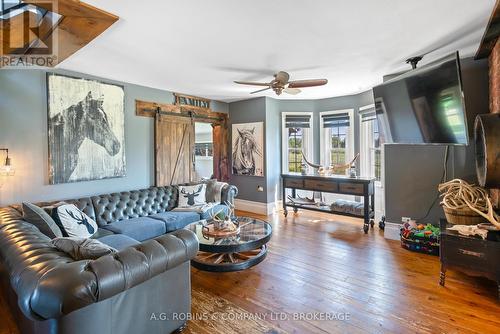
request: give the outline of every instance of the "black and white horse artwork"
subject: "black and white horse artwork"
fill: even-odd
[[[50,180],[52,184],[121,176],[125,166],[120,166],[121,158],[114,159],[120,152],[122,156],[123,145],[114,130],[104,107],[104,96],[95,97],[89,89],[84,98],[65,108],[49,118],[49,144],[50,166]],[[88,146],[86,150],[80,150],[85,141]],[[79,173],[75,173],[79,166]]]
[[[255,126],[251,128],[244,127],[233,129],[233,136],[237,137],[233,141],[233,151],[232,155],[233,163],[233,174],[240,175],[251,175],[262,176],[262,141],[259,137],[263,135],[257,132]]]

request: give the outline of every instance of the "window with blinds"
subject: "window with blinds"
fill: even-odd
[[[349,127],[350,125],[350,118],[348,113],[338,113],[340,114],[322,115],[323,125],[324,128],[330,128]]]
[[[285,127],[288,128],[310,128],[311,117],[308,115],[286,115],[285,118]]]
[[[283,113],[283,168],[284,172],[301,172],[303,160],[302,153],[303,151],[306,155],[311,150],[309,146],[312,144],[312,113]]]
[[[351,143],[351,118],[349,112],[338,111],[340,112],[326,112],[321,114],[322,137],[323,143],[322,160],[327,165],[345,164],[350,158],[352,146],[353,148],[353,143]]]
[[[375,105],[371,105],[360,108],[359,114],[360,118],[360,136],[361,172],[364,176],[374,177],[379,181],[381,177],[381,159],[380,136],[376,113]]]

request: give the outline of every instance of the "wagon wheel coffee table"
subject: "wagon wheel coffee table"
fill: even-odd
[[[196,258],[191,260],[192,266],[201,270],[216,272],[224,272],[244,270],[253,266],[263,261],[267,253],[267,244],[271,237],[272,233],[272,228],[270,224],[258,219],[247,217],[236,217],[240,230],[238,234],[229,236],[215,237],[210,236],[205,233],[206,229],[203,228],[204,221],[194,223],[187,226],[186,229],[190,230],[196,234],[199,240],[200,246],[200,250]]]

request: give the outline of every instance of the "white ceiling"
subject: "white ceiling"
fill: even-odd
[[[142,0],[84,0],[89,3],[119,16],[120,20],[95,40],[62,63],[59,67],[126,82],[225,101],[231,101],[253,97],[249,93],[254,87],[234,85],[233,80],[247,80],[270,81],[274,72],[281,70],[289,71],[292,79],[327,78],[330,83],[321,87],[303,89],[302,93],[294,97],[281,95],[281,98],[313,99],[352,94],[366,90],[381,81],[383,75],[409,68],[403,61],[408,57],[433,51],[424,58],[425,63],[457,50],[465,57],[475,53],[496,0],[316,0],[312,1],[284,0],[260,0],[246,1],[224,0]],[[257,95],[276,96],[271,92]]]

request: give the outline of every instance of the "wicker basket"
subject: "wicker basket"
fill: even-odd
[[[475,225],[486,222],[484,218],[475,212],[468,208],[460,209],[454,209],[448,208],[443,206],[443,208],[447,222],[454,225]]]

